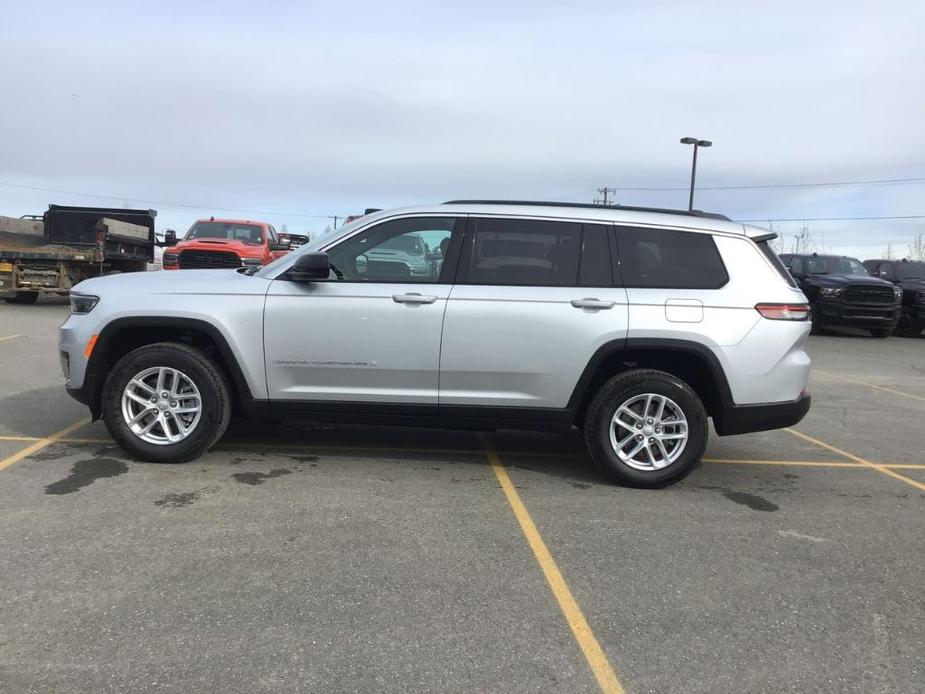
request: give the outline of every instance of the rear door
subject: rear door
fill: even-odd
[[[611,340],[624,340],[627,329],[626,292],[614,283],[609,225],[547,220],[498,217],[471,217],[462,253],[458,278],[448,301],[444,323],[440,370],[440,413],[450,413],[464,406],[519,408],[564,408],[586,364],[599,346]]]

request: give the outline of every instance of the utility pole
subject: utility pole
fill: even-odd
[[[340,217],[335,215],[336,216],[332,216],[334,228],[336,231],[338,219],[340,219]]]
[[[593,204],[598,205],[610,205],[612,202],[608,195],[612,194],[616,195],[617,189],[604,186],[606,187],[597,188],[597,192],[602,196],[593,200]]]

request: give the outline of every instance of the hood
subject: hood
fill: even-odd
[[[812,284],[822,287],[845,287],[851,285],[880,286],[888,286],[893,287],[892,283],[882,279],[866,275],[861,275],[834,273],[832,274],[819,274],[809,275],[808,279]]]
[[[269,284],[268,280],[246,275],[233,269],[211,270],[155,271],[123,273],[87,279],[74,286],[72,292],[80,294],[90,294],[101,297],[107,294],[119,293],[152,294],[262,294],[266,292]]]
[[[168,253],[178,253],[184,250],[194,248],[198,250],[208,250],[231,251],[248,255],[256,255],[261,253],[263,249],[263,244],[253,244],[238,240],[218,239],[202,238],[204,239],[193,239],[180,241],[174,245],[164,250]]]

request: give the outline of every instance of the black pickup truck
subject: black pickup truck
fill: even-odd
[[[779,256],[801,288],[811,304],[813,332],[817,333],[830,326],[852,327],[868,330],[875,337],[886,338],[892,334],[900,318],[902,290],[887,281],[872,276],[859,260],[844,256],[812,254],[783,254]]]
[[[918,336],[925,328],[925,262],[920,261],[879,259],[880,260],[866,260],[863,264],[872,275],[894,284],[903,291],[902,308],[901,316],[897,329],[899,335]]]
[[[41,294],[67,294],[71,286],[86,278],[114,272],[144,271],[153,260],[156,241],[154,231],[156,211],[113,208],[97,208],[50,205],[42,217],[0,217],[0,297],[15,303],[34,303]]]

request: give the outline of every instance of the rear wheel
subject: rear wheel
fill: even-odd
[[[37,301],[39,294],[38,292],[28,291],[18,291],[12,296],[4,299],[7,303],[26,304],[33,304]]]
[[[602,472],[618,484],[637,487],[660,487],[676,482],[688,474],[702,457],[706,445],[708,433],[706,412],[698,396],[685,382],[666,372],[639,369],[623,373],[607,382],[597,393],[587,411],[584,430],[586,444],[593,460]]]
[[[873,337],[878,338],[886,338],[890,336],[893,331],[889,329],[871,329],[870,331]]]
[[[200,351],[180,343],[158,343],[134,350],[120,359],[105,382],[102,400],[103,419],[111,436],[124,449],[136,458],[152,462],[177,463],[192,460],[208,450],[221,436],[227,427],[231,411],[230,391],[226,378],[219,368]]]

